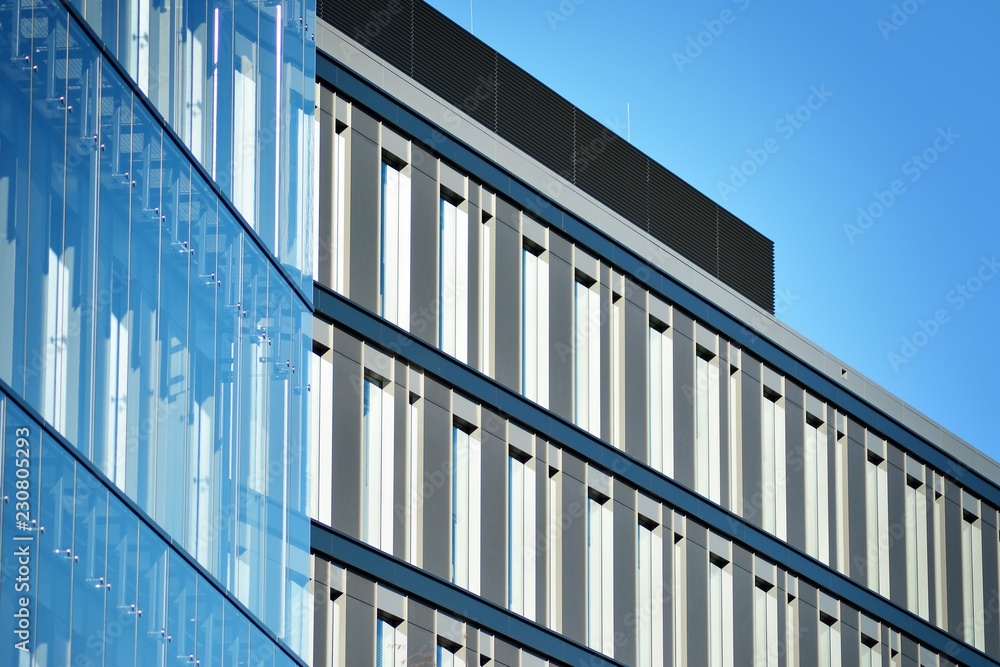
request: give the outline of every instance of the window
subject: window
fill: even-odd
[[[661,529],[639,521],[638,525],[637,550],[637,643],[638,667],[658,667],[664,663],[663,620],[663,547]]]
[[[786,524],[785,419],[783,399],[765,389],[763,404],[762,435],[762,488],[763,528],[781,539],[786,539]]]
[[[548,407],[548,376],[549,354],[548,308],[549,294],[548,263],[539,250],[524,247],[522,252],[522,392],[525,397],[538,403],[544,407]]]
[[[447,198],[441,196],[440,203],[439,296],[439,343],[442,350],[463,362],[468,362],[469,301],[468,294],[469,228],[468,213]]]
[[[848,537],[849,533],[847,503],[848,493],[847,460],[847,448],[848,442],[846,436],[838,430],[835,451],[835,494],[836,516],[836,547],[837,561],[836,566],[842,574],[849,575],[849,560]]]
[[[754,591],[754,667],[777,667],[779,654],[777,616],[777,601],[776,590],[774,586],[758,579]]]
[[[731,567],[725,560],[712,556],[709,565],[709,590],[708,594],[709,618],[709,659],[708,663],[710,667],[730,667],[734,664],[733,653],[733,584]]]
[[[674,656],[674,665],[687,665],[687,637],[686,628],[687,606],[686,594],[687,590],[686,579],[686,543],[683,537],[675,534],[674,538],[672,570],[672,597]]]
[[[818,644],[818,667],[837,667],[842,664],[841,647],[841,638],[839,625],[836,619],[820,612]]]
[[[482,372],[488,376],[493,376],[493,309],[494,305],[493,282],[493,224],[488,216],[484,213],[480,236],[481,250],[481,274],[480,285],[481,291],[480,300],[481,316],[480,335],[481,339],[479,356]]]
[[[558,633],[561,629],[562,608],[561,601],[562,551],[562,485],[561,474],[554,468],[549,468],[547,488],[547,527],[546,558],[548,590],[547,595],[547,625]]]
[[[806,552],[825,563],[829,563],[829,487],[828,454],[826,428],[821,420],[807,413],[805,428],[804,455],[806,539]]]
[[[461,649],[458,647],[453,647],[445,646],[439,643],[437,646],[436,667],[464,667],[465,662],[458,654]]]
[[[332,288],[339,293],[344,294],[346,290],[346,268],[347,246],[346,226],[347,222],[346,207],[346,175],[347,171],[346,152],[346,146],[347,142],[345,134],[342,130],[334,134],[334,158],[333,209],[334,213],[333,222],[334,263],[333,270],[333,283]]]
[[[624,329],[623,300],[621,296],[616,294],[612,296],[610,316],[610,383],[609,387],[610,397],[610,432],[611,444],[619,448],[624,447],[624,377],[625,373],[624,354]]]
[[[534,466],[519,454],[512,453],[508,460],[508,607],[512,611],[523,615],[531,620],[535,620],[535,533],[536,491]]]
[[[728,403],[729,415],[729,499],[731,512],[742,514],[742,442],[741,397],[740,374],[738,368],[732,366],[730,370]]]
[[[587,610],[587,645],[608,655],[613,657],[614,643],[613,614],[613,577],[608,575],[613,571],[613,530],[611,501],[593,496],[588,498],[587,529],[587,575],[588,587]]]
[[[376,667],[403,667],[408,664],[407,657],[407,646],[406,635],[400,622],[387,619],[380,616],[377,620],[376,635]]]
[[[947,572],[945,559],[946,555],[944,522],[945,512],[945,499],[943,494],[940,490],[941,478],[935,476],[934,502],[932,510],[932,516],[934,529],[935,563],[936,616],[935,621],[939,627],[947,627],[947,606],[942,592],[947,590],[946,573]]]
[[[881,667],[882,665],[880,646],[878,639],[862,634],[861,641],[859,663],[860,667]]]
[[[886,462],[875,452],[869,451],[866,466],[866,510],[868,587],[887,597],[889,593],[889,557],[888,506],[886,468]]]
[[[981,650],[985,650],[984,630],[983,569],[982,527],[979,518],[967,511],[963,511],[962,532],[963,629],[965,641]]]
[[[665,326],[651,322],[649,329],[649,370],[648,375],[650,458],[649,462],[652,467],[670,477],[674,475],[673,436],[673,356],[672,335]]]
[[[380,240],[380,315],[399,327],[409,330],[410,320],[410,177],[398,168],[383,161],[382,166],[382,188]]]
[[[694,395],[695,399],[695,490],[717,503],[721,503],[721,464],[719,384],[718,360],[711,353],[700,350],[695,358],[696,384]]]
[[[451,564],[452,582],[478,594],[480,585],[480,547],[481,513],[480,509],[481,467],[481,451],[479,439],[463,426],[455,425],[453,429],[452,456],[452,535]]]
[[[577,425],[600,437],[600,389],[601,385],[600,370],[600,318],[599,287],[596,283],[589,284],[578,277],[574,284],[574,341],[573,345],[574,403],[574,420]]]
[[[799,599],[788,593],[785,615],[786,624],[785,639],[785,663],[786,667],[798,667],[800,663],[799,649],[800,623],[799,615],[800,609]]]
[[[908,476],[905,491],[905,515],[907,578],[907,603],[910,610],[925,619],[929,619],[928,538],[928,517],[926,488],[920,479]]]
[[[362,496],[362,540],[384,551],[392,552],[393,546],[392,521],[394,453],[393,449],[394,417],[392,395],[386,386],[386,381],[373,377],[366,377],[364,381],[363,408],[363,450],[364,488]]]
[[[420,454],[421,413],[419,397],[411,396],[409,407],[409,419],[408,423],[409,431],[407,456],[408,460],[407,466],[409,499],[408,508],[408,545],[409,563],[420,566],[420,532],[421,512],[423,504],[422,471],[422,458]]]

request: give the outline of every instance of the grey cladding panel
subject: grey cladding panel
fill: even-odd
[[[637,534],[638,530],[637,517],[632,509],[614,501],[609,501],[613,503],[614,539],[614,623],[616,639],[615,658],[628,664],[634,664],[636,657],[636,594]]]
[[[375,644],[375,611],[373,607],[353,597],[348,596],[345,603],[346,645],[346,660],[349,665],[371,665],[375,664],[374,648]]]
[[[356,537],[360,537],[360,524],[362,416],[362,400],[361,391],[363,372],[359,364],[339,354],[334,354],[334,383],[333,418],[337,431],[337,436],[334,440],[334,456],[336,463],[333,467],[333,527]]]
[[[380,230],[379,208],[381,176],[378,146],[352,128],[350,159],[351,164],[349,225],[350,229],[350,298],[374,312],[378,312],[378,297],[380,254],[379,244]]]
[[[694,341],[689,337],[690,320],[675,310],[674,322],[682,324],[675,327],[673,340],[674,406],[674,460],[675,479],[690,488],[694,488],[695,479],[694,460],[694,443],[695,349]]]
[[[431,482],[425,485],[425,495],[423,499],[424,533],[423,568],[450,581],[450,528],[451,458],[452,426],[450,412],[426,400],[424,407],[424,477]]]
[[[586,531],[587,491],[583,483],[564,473],[562,480],[563,492],[563,510],[565,529],[563,533],[563,631],[568,637],[582,643],[586,643],[586,551],[587,535]]]
[[[787,503],[787,538],[790,544],[804,550],[806,545],[805,532],[805,490],[804,445],[805,414],[801,405],[802,391],[796,388],[788,391],[785,402],[786,460],[785,464]],[[798,401],[795,400],[794,392],[798,393]],[[815,521],[815,517],[808,520]]]
[[[417,170],[411,170],[412,178],[411,259],[411,331],[422,340],[435,346],[437,342],[438,324],[437,316],[438,282],[439,189],[436,180]]]
[[[868,581],[866,513],[866,478],[867,452],[864,446],[864,430],[855,420],[849,420],[848,425],[847,465],[848,479],[848,511],[850,563],[849,573],[852,578],[863,585],[867,585]]]
[[[573,420],[573,390],[574,292],[575,287],[572,269],[568,263],[549,253],[550,263],[550,291],[549,308],[550,320],[549,324],[550,350],[549,358],[550,370],[549,407],[556,414],[568,420]]]
[[[507,514],[507,469],[508,461],[507,446],[504,440],[486,432],[482,432],[482,506],[484,531],[482,529],[482,577],[481,588],[483,597],[497,604],[505,605],[507,600],[506,586],[507,558],[506,538]]]
[[[496,379],[502,384],[516,391],[520,391],[520,345],[521,341],[520,320],[521,282],[521,245],[519,233],[505,224],[499,224],[495,227],[497,231],[496,264],[496,295],[495,299],[496,317]]]
[[[648,445],[648,402],[647,398],[648,370],[647,352],[648,320],[645,310],[631,301],[624,300],[625,318],[625,448],[630,455],[644,462],[649,462]]]
[[[762,487],[761,432],[762,391],[760,382],[752,372],[742,372],[741,398],[742,402],[742,432],[743,500],[744,516],[755,525],[762,526],[763,522],[761,503],[763,498]],[[744,364],[744,371],[755,365],[759,377],[760,363],[749,359]]]

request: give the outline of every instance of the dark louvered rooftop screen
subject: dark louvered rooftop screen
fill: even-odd
[[[773,314],[774,310],[774,243],[658,163],[421,0],[318,0],[317,15],[532,157]]]

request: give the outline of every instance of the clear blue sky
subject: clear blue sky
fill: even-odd
[[[895,0],[845,0],[835,3],[746,0],[674,1],[626,0],[474,0],[474,34],[606,125],[625,120],[627,103],[631,104],[631,139],[634,144],[775,241],[778,318],[995,459],[1000,459],[1000,355],[996,349],[1000,312],[1000,240],[1000,4],[995,0]],[[467,29],[471,25],[469,0],[431,0],[432,4]]]

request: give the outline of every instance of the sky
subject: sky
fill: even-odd
[[[775,242],[777,318],[982,451],[1000,461],[1000,438],[996,424],[1000,403],[1000,355],[995,348],[1000,325],[1000,4],[995,0],[842,0],[836,3],[747,0],[614,0],[429,0],[431,4],[605,125],[630,128],[631,142]]]

